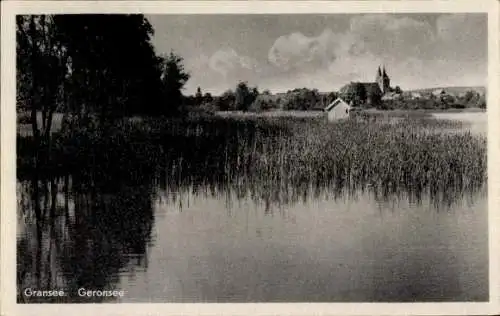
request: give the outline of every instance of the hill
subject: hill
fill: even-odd
[[[408,92],[430,93],[438,89],[442,89],[449,94],[454,95],[458,95],[465,92],[470,91],[470,90],[475,91],[482,95],[484,95],[487,89],[483,86],[455,86],[453,87],[437,87],[421,89],[408,90]]]

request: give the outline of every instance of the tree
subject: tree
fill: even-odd
[[[465,95],[464,98],[466,103],[467,103],[471,102],[474,97],[475,97],[475,95],[474,91],[468,90]]]
[[[394,92],[398,94],[401,94],[402,92],[402,91],[400,87],[401,86],[396,86]]]
[[[245,82],[240,82],[237,86],[235,93],[235,105],[237,109],[246,112],[250,107],[258,95],[259,93],[257,88],[255,87],[250,89],[247,83]]]
[[[211,94],[207,92],[207,93],[204,94],[203,99],[204,102],[208,102],[209,103],[213,101],[213,98]]]
[[[98,118],[99,126],[108,125],[117,119],[128,115],[153,113],[157,112],[162,95],[161,79],[163,60],[157,56],[151,43],[151,37],[154,33],[151,24],[141,14],[125,15],[57,15],[53,17],[60,32],[61,40],[67,49],[69,57],[69,62],[68,66],[70,74],[65,83],[65,90],[71,95],[67,103],[67,111],[81,119],[90,116]]]
[[[231,90],[227,90],[220,96],[216,98],[216,107],[221,111],[226,111],[230,110],[234,108],[235,100],[235,93]]]
[[[198,86],[197,91],[195,95],[195,103],[196,105],[200,105],[203,101],[203,96],[200,86],[199,88]]]
[[[335,92],[330,92],[327,96],[326,106],[327,105],[329,104],[338,98],[338,94]]]
[[[367,92],[365,87],[362,83],[358,82],[351,82],[350,84],[342,88],[341,91],[342,96],[349,104],[351,101],[355,104],[358,105],[364,102],[367,98]],[[372,95],[371,97],[372,99],[377,98],[377,96]]]
[[[38,15],[23,16],[19,15],[16,18],[16,59],[17,64],[16,73],[17,85],[16,98],[19,105],[30,112],[30,119],[35,143],[45,142],[49,143],[52,124],[53,114],[61,100],[62,84],[67,72],[66,64],[68,58],[66,49],[62,44],[52,16]],[[38,126],[37,114],[41,113],[41,126]]]
[[[278,99],[274,99],[270,94],[266,94],[262,94],[257,96],[253,103],[252,104],[249,110],[256,112],[259,112],[269,110],[273,108],[277,108],[278,106],[276,100]]]
[[[486,97],[485,95],[481,95],[477,103],[477,106],[482,109],[486,109],[487,105],[486,101]]]
[[[173,115],[177,115],[181,112],[182,96],[182,91],[187,81],[189,80],[190,76],[185,70],[183,64],[183,58],[171,52],[168,56],[166,56],[163,62],[163,69],[162,80],[164,96],[164,99],[167,105],[162,114]]]

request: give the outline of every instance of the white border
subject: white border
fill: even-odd
[[[498,1],[494,0],[475,1],[467,0],[448,1],[257,1],[56,1],[2,1],[1,6],[1,147],[1,226],[0,315],[92,315],[96,313],[104,313],[110,315],[163,315],[170,314],[183,315],[187,314],[206,315],[311,315],[487,315],[500,314],[500,286],[499,278],[500,266],[498,241],[500,236],[497,226],[500,218],[496,209],[500,205],[499,158],[500,142],[496,135],[500,135],[499,80],[499,35],[500,31]],[[272,13],[276,14],[335,13],[384,13],[488,12],[488,57],[488,169],[490,281],[490,303],[291,303],[281,304],[255,303],[233,304],[64,304],[16,304],[15,220],[16,216],[15,157],[16,136],[15,125],[15,14],[94,13],[192,14],[253,14]]]

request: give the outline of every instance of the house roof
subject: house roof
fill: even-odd
[[[339,98],[336,99],[323,109],[325,110],[323,111],[328,111],[330,110],[339,104],[343,103],[344,104],[348,106],[349,106],[343,99]]]

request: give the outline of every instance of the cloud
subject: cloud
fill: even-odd
[[[487,50],[479,47],[487,44],[487,37],[481,30],[487,31],[487,21],[484,16],[472,14],[447,14],[438,16],[436,20],[409,15],[370,14],[352,16],[344,31],[334,31],[327,27],[315,34],[309,35],[299,32],[286,32],[272,41],[267,52],[267,63],[245,55],[232,48],[222,48],[209,55],[201,55],[189,60],[188,69],[195,74],[188,83],[192,92],[198,85],[214,91],[221,92],[229,88],[233,89],[238,81],[244,80],[263,89],[286,90],[301,87],[317,88],[323,91],[333,91],[350,81],[374,81],[376,68],[381,64],[385,64],[394,85],[400,85],[403,90],[413,88],[437,85],[483,84],[486,80]]]
[[[268,55],[268,59],[271,64],[277,67],[287,71],[300,69],[305,70],[312,66],[316,68],[326,66],[336,58],[336,50],[338,50],[339,42],[338,35],[334,33],[329,29],[325,29],[321,34],[316,37],[309,37],[299,32],[293,33],[279,37],[274,43],[270,49]]]
[[[486,49],[475,49],[482,43],[486,44],[485,36],[475,36],[473,32],[486,29],[486,19],[478,15],[463,15],[457,14],[443,15],[438,18],[435,27],[426,20],[419,20],[410,16],[379,14],[355,15],[350,19],[348,28],[343,33],[335,33],[328,28],[316,36],[307,36],[297,32],[279,37],[270,48],[268,56],[269,62],[276,67],[293,74],[292,82],[308,86],[313,82],[322,87],[336,87],[349,81],[374,81],[376,68],[382,64],[386,65],[395,85],[411,87],[425,86],[427,84],[443,85],[443,81],[449,84],[457,84],[462,81],[472,83],[485,82],[480,75],[470,75],[471,70],[480,71],[485,67],[481,60],[481,54],[486,54]],[[464,64],[457,64],[457,60],[461,60]]]
[[[384,56],[391,60],[414,55],[419,53],[419,46],[433,41],[434,35],[432,28],[428,23],[419,21],[408,17],[400,17],[383,14],[374,14],[370,15],[362,15],[351,18],[349,27],[344,33],[335,33],[330,29],[325,29],[320,35],[309,37],[297,32],[282,36],[277,39],[269,50],[268,61],[275,66],[287,71],[293,70],[316,69],[329,67],[333,64],[339,65],[339,59],[346,63],[354,56],[357,62],[367,58],[373,59],[373,56]]]
[[[196,77],[191,78],[187,83],[186,90],[193,91],[198,86],[207,86],[207,83],[210,83],[212,92],[225,90],[229,86],[236,85],[237,81],[243,80],[246,81],[251,81],[262,71],[259,66],[257,60],[248,56],[241,55],[232,48],[225,48],[217,51],[210,55],[202,54],[194,58],[191,58],[186,66],[189,72],[196,74]],[[216,82],[216,86],[212,85]]]
[[[258,71],[257,62],[256,60],[247,56],[242,56],[237,53],[233,48],[219,50],[213,54],[209,60],[209,65],[211,69],[221,74],[225,78],[232,74],[241,72],[242,71]]]

